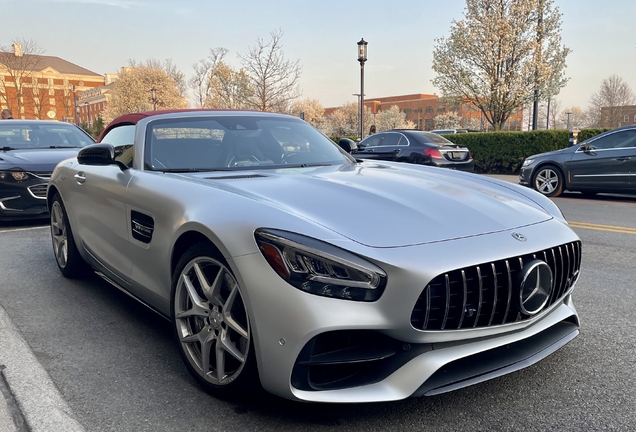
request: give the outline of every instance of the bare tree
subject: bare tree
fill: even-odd
[[[5,78],[0,81],[0,96],[4,102],[15,114],[16,118],[20,117],[23,111],[24,92],[25,88],[30,87],[33,75],[40,71],[42,67],[41,55],[44,51],[35,41],[19,38],[14,40],[11,47],[4,46],[0,47],[0,72]]]
[[[576,106],[572,106],[564,109],[560,112],[559,116],[559,120],[560,124],[562,124],[564,128],[580,128],[588,126],[586,122],[586,114],[581,108]]]
[[[591,96],[589,113],[591,125],[602,127],[616,127],[621,125],[627,107],[636,103],[636,98],[631,88],[622,78],[617,75],[613,75],[608,78],[604,79],[599,90]]]
[[[244,68],[251,81],[254,94],[250,101],[253,108],[262,111],[268,111],[285,112],[289,110],[291,102],[300,96],[299,81],[301,70],[299,60],[293,61],[286,59],[282,50],[281,39],[283,35],[282,29],[270,33],[271,39],[268,43],[258,37],[255,46],[251,47],[246,55],[240,57]]]
[[[433,82],[445,95],[462,96],[479,109],[495,130],[501,130],[511,115],[537,94],[554,94],[568,82],[564,75],[565,59],[571,50],[561,45],[561,15],[551,0],[521,0],[513,1],[491,0],[466,0],[465,18],[460,21],[453,21],[449,37],[437,39],[433,55],[433,69],[438,73]]]
[[[215,70],[218,64],[222,63],[229,50],[221,47],[210,49],[210,55],[205,59],[203,59],[193,65],[194,74],[187,83],[193,91],[199,108],[204,108],[207,101],[212,98],[211,92],[212,92],[210,79],[213,70]]]

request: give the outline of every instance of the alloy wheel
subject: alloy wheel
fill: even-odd
[[[59,201],[54,201],[52,205],[51,214],[51,230],[54,253],[59,266],[62,268],[66,267],[68,260],[68,241],[67,228],[64,219],[64,213]]]
[[[218,386],[228,385],[236,380],[242,372],[248,358],[250,345],[250,329],[248,315],[236,279],[225,265],[210,257],[199,257],[190,261],[184,268],[179,277],[175,292],[174,313],[177,334],[187,360],[193,368],[206,382]]]
[[[545,195],[550,195],[554,193],[559,187],[560,179],[558,173],[552,169],[548,168],[544,168],[538,172],[535,178],[535,189]]]

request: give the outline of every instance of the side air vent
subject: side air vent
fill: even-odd
[[[136,211],[131,211],[131,221],[132,235],[135,239],[139,241],[147,244],[151,242],[152,237],[154,229],[154,220],[149,216]]]

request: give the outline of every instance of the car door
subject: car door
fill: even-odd
[[[118,278],[118,283],[127,282],[131,267],[131,261],[125,201],[127,186],[135,174],[133,169],[123,170],[117,165],[102,166],[82,165],[75,165],[65,201],[71,204],[71,208],[75,222],[75,228],[84,248],[94,257],[103,268]],[[125,137],[129,135],[128,144],[118,147],[120,157],[124,154],[124,150],[132,145],[134,125],[126,125],[113,129],[101,142],[117,141],[115,145]],[[125,126],[129,131],[122,130]]]
[[[574,153],[568,165],[571,189],[615,190],[626,189],[630,187],[630,173],[632,169],[636,144],[636,129],[618,131],[602,136],[583,145]]]
[[[396,160],[402,148],[408,144],[408,140],[401,134],[397,132],[384,132],[375,135],[379,135],[372,140],[367,138],[369,141],[367,146],[363,150],[364,156],[359,155],[359,157],[370,159],[392,161]]]

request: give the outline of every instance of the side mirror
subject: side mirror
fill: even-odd
[[[113,144],[100,143],[87,146],[79,151],[77,157],[79,164],[84,165],[106,166],[111,165],[117,165],[123,170],[129,169],[126,165],[115,159],[115,152]]]
[[[590,149],[589,144],[583,144],[579,147],[583,152],[588,153],[590,152]]]
[[[358,145],[352,140],[347,138],[340,138],[338,144],[338,145],[348,153],[350,153],[357,150],[358,149]]]

